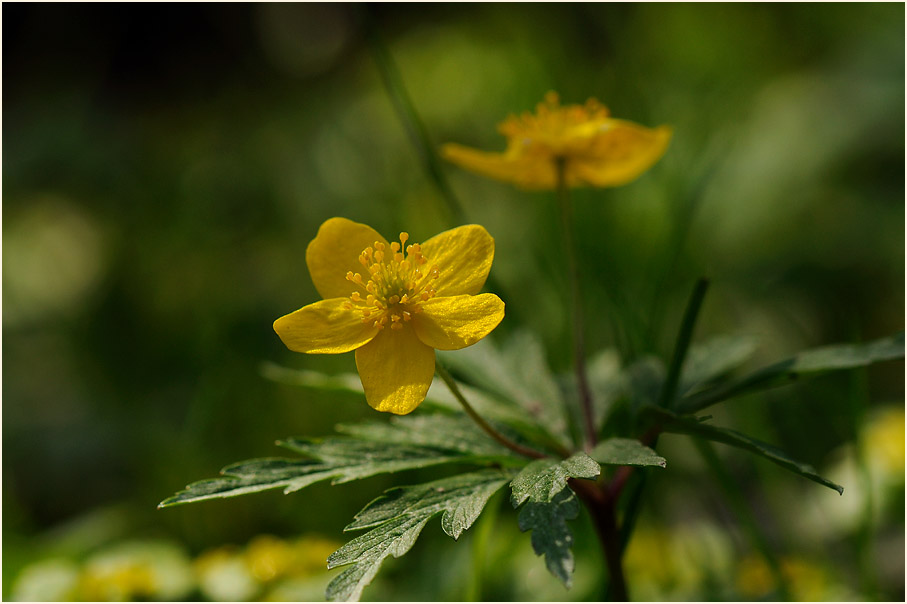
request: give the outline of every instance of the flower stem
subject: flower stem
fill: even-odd
[[[556,162],[557,182],[557,194],[565,251],[567,257],[571,286],[574,354],[574,362],[579,394],[585,427],[586,448],[591,450],[597,442],[597,437],[592,404],[592,397],[586,372],[585,361],[584,327],[579,275],[572,229],[572,207],[566,180],[566,166],[564,158],[558,158]]]
[[[360,9],[363,27],[368,45],[382,81],[396,113],[422,160],[425,169],[430,179],[440,193],[455,221],[461,223],[466,222],[463,207],[446,178],[442,169],[440,160],[424,123],[417,112],[404,83],[398,68],[375,25],[369,4],[363,4]]]
[[[517,453],[535,459],[540,459],[546,457],[544,454],[514,442],[496,430],[481,417],[466,400],[453,378],[448,371],[439,364],[436,364],[436,372],[446,384],[455,398],[459,401],[470,418],[478,424],[478,426],[497,442]]]
[[[617,601],[629,601],[627,586],[622,564],[622,550],[619,531],[617,526],[616,501],[602,484],[583,480],[569,479],[569,485],[586,506],[589,511],[602,546],[609,575],[608,595],[610,600]]]

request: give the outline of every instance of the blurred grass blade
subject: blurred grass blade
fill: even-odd
[[[704,423],[692,417],[681,417],[667,410],[652,407],[648,407],[645,412],[653,422],[659,424],[664,432],[690,435],[729,445],[749,451],[763,457],[784,468],[807,478],[843,494],[843,487],[818,475],[812,466],[794,460],[785,453],[773,446],[731,429],[723,428]]]
[[[674,399],[697,318],[703,302],[709,284],[708,280],[700,278],[696,283],[689,299],[678,334],[671,362],[660,398],[660,406],[667,408]]]
[[[361,7],[361,14],[367,41],[382,81],[394,108],[410,139],[420,156],[427,174],[440,193],[457,223],[465,223],[465,214],[461,205],[444,175],[439,157],[426,128],[417,111],[408,93],[399,70],[375,25],[370,7],[366,4]]]
[[[778,596],[783,601],[789,601],[790,597],[786,578],[783,573],[780,561],[744,496],[742,489],[734,480],[717,454],[710,442],[699,438],[692,438],[693,444],[717,480],[729,505],[737,517],[741,527],[753,546],[763,557],[778,588]]]
[[[816,375],[827,372],[857,368],[884,361],[904,358],[904,331],[900,333],[864,344],[850,344],[822,347],[802,352],[791,358],[769,366],[737,379],[729,381],[704,391],[682,398],[675,407],[679,413],[693,413],[724,400],[750,392],[780,386],[795,380],[801,376]]]
[[[705,342],[691,346],[682,372],[678,391],[679,395],[687,395],[694,390],[701,390],[747,361],[756,350],[756,339],[749,337],[723,335],[715,337]]]

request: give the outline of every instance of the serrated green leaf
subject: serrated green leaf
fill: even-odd
[[[381,564],[388,556],[399,557],[409,551],[430,518],[430,516],[402,516],[386,523],[347,544],[344,548],[355,543],[355,551],[361,556],[351,560],[352,566],[346,569],[328,584],[325,595],[328,600],[358,601],[365,586],[369,584],[377,573]],[[333,562],[329,559],[328,568],[334,568],[347,562]],[[331,557],[341,552],[342,548]]]
[[[628,438],[611,438],[599,443],[588,455],[600,464],[638,466],[656,466],[664,468],[666,464],[666,460],[654,451],[637,440]]]
[[[383,562],[388,556],[399,557],[409,551],[429,519],[438,514],[442,514],[441,524],[444,532],[456,539],[474,523],[490,497],[508,482],[510,475],[498,470],[485,470],[443,479],[419,485],[391,489],[365,507],[345,530],[373,529],[341,547],[328,558],[328,568],[352,564],[329,584],[326,594],[330,600],[358,600],[365,586],[371,582]]]
[[[484,432],[469,418],[461,414],[455,415],[435,413],[424,415],[412,415],[390,418],[389,422],[371,422],[356,424],[344,424],[336,426],[337,431],[362,439],[402,445],[428,446],[436,449],[474,455],[511,457],[522,464],[525,458],[517,456],[508,449],[499,444]],[[505,426],[494,426],[500,431],[506,434],[507,430]],[[508,437],[514,438],[514,434],[507,434]]]
[[[317,482],[331,479],[336,484],[380,474],[427,467],[449,463],[472,463],[485,464],[497,458],[459,453],[426,447],[404,446],[389,443],[369,442],[348,438],[329,438],[325,439],[289,439],[281,445],[312,458],[312,460],[273,458],[256,459],[231,465],[221,470],[224,477],[206,480],[190,484],[186,489],[163,501],[158,507],[164,507],[209,499],[230,497],[282,487],[285,493],[291,493]]]
[[[794,460],[778,448],[731,429],[719,427],[702,422],[692,417],[679,416],[669,411],[652,407],[645,410],[647,414],[661,425],[664,431],[701,437],[709,440],[726,444],[749,451],[761,456],[786,469],[839,492],[843,495],[843,487],[818,475],[812,466]]]
[[[568,478],[594,478],[600,474],[601,469],[598,463],[584,453],[578,453],[567,459],[560,461],[548,458],[536,460],[525,466],[513,480],[511,485],[512,491],[511,502],[515,508],[527,500],[535,502],[549,502],[561,491],[566,487]]]
[[[724,400],[750,392],[779,386],[805,375],[815,375],[826,372],[860,367],[883,361],[904,358],[904,332],[892,336],[876,340],[865,344],[850,344],[824,347],[802,352],[791,358],[761,369],[742,377],[685,397],[679,400],[676,409],[682,413],[692,413]]]
[[[499,422],[511,427],[534,443],[546,447],[553,440],[550,434],[522,409],[514,403],[500,400],[465,384],[457,383],[460,389],[473,408],[485,419]],[[315,371],[293,369],[284,367],[271,363],[264,363],[261,370],[264,377],[285,384],[321,390],[334,390],[364,395],[358,374],[346,373],[329,376]],[[439,410],[462,415],[462,407],[458,400],[452,395],[445,384],[436,381],[431,384],[425,400],[419,408],[423,410]]]
[[[393,488],[366,506],[344,530],[348,531],[372,528],[400,515],[425,512],[432,515],[443,512],[442,527],[445,533],[455,539],[475,521],[488,499],[510,479],[511,475],[495,469],[490,469],[455,476],[419,485]]]
[[[443,363],[465,375],[478,387],[516,405],[534,419],[536,425],[561,446],[569,446],[571,442],[566,412],[566,404],[556,380],[547,363],[542,345],[530,331],[517,332],[499,351],[488,338],[468,348],[453,353],[437,352]]]
[[[687,393],[694,389],[700,388],[738,367],[748,360],[756,350],[756,338],[741,336],[718,336],[708,341],[691,346],[686,359],[681,376],[678,392]]]
[[[518,517],[519,529],[524,532],[531,529],[531,540],[533,548],[537,555],[544,555],[546,568],[568,588],[572,586],[572,575],[574,568],[574,560],[572,552],[573,536],[566,521],[575,519],[579,512],[579,502],[571,489],[565,487],[547,502],[528,502],[521,510]]]

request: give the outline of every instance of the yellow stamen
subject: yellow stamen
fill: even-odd
[[[387,244],[379,241],[364,249],[358,256],[359,263],[366,267],[367,273],[347,272],[346,279],[364,289],[367,295],[363,297],[359,291],[353,291],[344,307],[348,309],[358,309],[364,321],[381,330],[389,324],[393,330],[401,329],[404,323],[412,320],[413,316],[421,311],[419,305],[435,296],[437,291],[426,283],[426,276],[433,280],[441,276],[439,267],[429,264],[432,268],[426,273],[420,267],[429,262],[422,254],[422,246],[417,243],[408,244],[409,236],[408,232],[400,232],[399,242]]]

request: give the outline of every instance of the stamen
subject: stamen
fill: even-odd
[[[367,279],[359,273],[347,272],[346,279],[364,289],[368,294],[363,298],[359,291],[353,291],[344,306],[346,310],[359,309],[364,324],[370,324],[380,330],[389,325],[394,330],[402,329],[404,323],[412,321],[414,316],[422,311],[420,304],[436,296],[436,290],[428,285],[426,277],[432,280],[440,277],[440,267],[429,264],[431,270],[420,268],[429,262],[422,254],[422,246],[418,243],[408,244],[409,234],[401,231],[399,242],[385,243],[378,240],[359,254],[358,260],[367,270]]]

